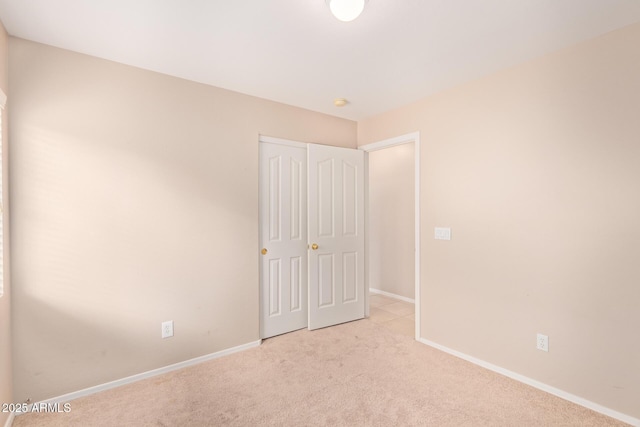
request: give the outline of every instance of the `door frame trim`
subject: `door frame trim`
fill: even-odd
[[[365,171],[366,175],[365,184],[365,261],[366,265],[365,274],[365,285],[367,297],[369,286],[369,264],[368,260],[369,248],[368,228],[369,216],[368,217],[369,203],[368,153],[374,151],[380,150],[403,144],[414,143],[414,155],[415,159],[414,174],[414,193],[415,235],[414,239],[415,253],[415,340],[421,340],[421,270],[420,266],[421,254],[421,233],[420,220],[421,216],[420,195],[420,167],[421,163],[420,148],[420,131],[410,133],[381,141],[379,141],[361,146],[357,148],[366,152],[365,163]],[[368,315],[369,309],[368,298],[365,308],[365,314]]]
[[[293,147],[298,148],[302,148],[307,149],[307,143],[300,142],[291,140],[266,136],[259,134],[259,143],[270,143],[284,145]]]

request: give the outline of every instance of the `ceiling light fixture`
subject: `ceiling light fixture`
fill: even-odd
[[[337,98],[335,99],[334,100],[334,105],[337,107],[343,107],[349,102],[344,98]]]
[[[330,9],[333,15],[339,20],[345,22],[353,21],[361,14],[364,9],[365,4],[367,0],[325,0]]]

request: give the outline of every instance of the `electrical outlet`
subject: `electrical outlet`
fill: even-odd
[[[548,352],[549,350],[549,339],[547,335],[545,335],[538,333],[537,336],[537,349],[543,351]]]
[[[161,325],[162,329],[162,338],[165,338],[172,337],[174,333],[173,328],[173,321],[165,321],[164,323],[163,321]]]

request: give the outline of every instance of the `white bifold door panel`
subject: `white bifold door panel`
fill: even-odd
[[[307,194],[307,149],[267,143],[260,143],[260,200],[261,222],[260,226],[261,242],[261,270],[260,274],[261,288],[261,337],[264,338],[307,327],[308,319]]]
[[[309,329],[315,329],[363,318],[364,314],[364,155],[362,151],[310,144],[308,148],[309,186],[309,240],[312,246],[309,256]]]
[[[282,144],[261,142],[260,147],[260,241],[262,251],[260,267],[260,321],[261,337],[265,338],[303,328],[315,329],[364,318],[364,151],[311,144]]]

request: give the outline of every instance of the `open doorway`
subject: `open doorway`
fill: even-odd
[[[368,153],[367,165],[368,169],[367,267],[367,282],[370,293],[369,300],[369,316],[371,320],[401,334],[419,338],[420,334],[419,297],[420,290],[419,247],[419,134],[416,133],[360,147]]]

